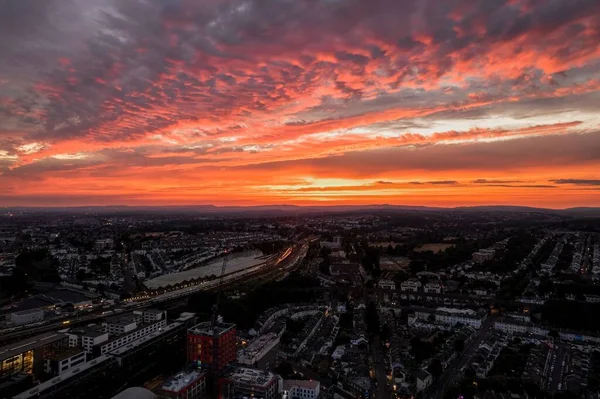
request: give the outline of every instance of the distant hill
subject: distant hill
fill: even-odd
[[[486,206],[467,206],[450,208],[419,206],[381,204],[363,205],[300,206],[283,204],[279,205],[245,206],[217,206],[209,204],[205,205],[171,206],[134,206],[120,205],[69,207],[10,207],[0,208],[0,212],[50,213],[91,214],[132,213],[166,213],[181,214],[190,213],[211,215],[228,214],[277,215],[305,214],[358,212],[365,211],[402,212],[489,212],[512,213],[541,213],[575,217],[600,217],[600,207],[582,207],[562,209],[557,210],[553,209],[519,206],[492,205]]]

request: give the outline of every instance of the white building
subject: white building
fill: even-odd
[[[95,349],[96,355],[103,355],[123,346],[138,340],[152,333],[163,330],[167,324],[165,319],[151,324],[141,326],[124,334],[101,343]]]
[[[391,280],[387,280],[383,279],[378,281],[378,287],[381,289],[391,290],[395,290],[396,289],[395,282]]]
[[[474,262],[480,263],[480,264],[493,259],[495,255],[495,250],[491,249],[483,249],[473,253],[472,257]]]
[[[524,334],[528,333],[537,336],[543,337],[547,336],[549,330],[545,328],[536,325],[532,323],[529,323],[518,320],[506,318],[502,318],[504,319],[494,322],[494,328],[505,333],[510,335],[517,334]]]
[[[256,365],[279,344],[280,338],[279,336],[273,333],[268,333],[254,340],[245,348],[238,352],[238,363],[249,366],[254,366]]]
[[[12,324],[17,325],[24,325],[34,323],[40,321],[44,319],[44,311],[40,309],[30,309],[32,310],[27,310],[15,312],[9,315],[9,320]]]
[[[440,308],[437,308],[435,314],[435,322],[453,325],[459,324],[467,325],[477,329],[481,327],[482,322],[485,316],[474,311],[470,309],[441,308]]]
[[[318,398],[320,391],[320,382],[315,380],[283,380],[283,399],[292,399],[296,398],[303,399],[314,399]]]
[[[84,350],[80,348],[74,348],[60,354],[48,357],[44,359],[44,371],[49,374],[54,376],[62,374],[69,369],[86,361],[86,354]]]
[[[442,291],[442,287],[440,283],[438,282],[429,282],[431,283],[426,283],[424,287],[424,292],[427,293],[431,293],[440,294]]]
[[[421,282],[417,279],[411,278],[401,283],[401,291],[410,292],[417,292],[420,288],[422,286]]]

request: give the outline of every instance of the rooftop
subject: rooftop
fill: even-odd
[[[95,338],[106,334],[108,333],[104,330],[102,326],[98,325],[93,325],[95,326],[88,326],[84,328],[80,329],[76,329],[72,331],[73,333],[87,337],[90,337]]]
[[[38,348],[44,345],[52,343],[66,338],[66,335],[61,333],[49,333],[40,335],[9,345],[0,348],[0,359],[6,359],[15,356],[24,352]]]
[[[308,389],[316,389],[320,386],[320,382],[315,380],[284,380],[283,383],[283,389],[285,390],[289,390],[294,387]]]
[[[189,333],[197,335],[211,335],[211,336],[215,333],[221,335],[230,330],[235,328],[236,325],[232,323],[216,323],[214,329],[211,327],[211,322],[203,322],[191,327],[188,331]]]
[[[137,315],[133,313],[127,313],[129,314],[125,314],[116,316],[109,318],[107,318],[107,323],[119,325],[128,325],[139,320],[140,320],[140,315]]]
[[[112,360],[111,356],[103,355],[89,362],[82,363],[74,368],[67,369],[64,373],[52,379],[40,384],[29,390],[16,395],[13,399],[22,399],[35,398],[40,393],[73,377],[78,374],[95,367],[105,362]]]
[[[130,387],[116,395],[111,399],[154,399],[158,397],[150,391],[144,388],[138,387]]]
[[[227,377],[235,382],[255,386],[266,387],[276,376],[272,373],[267,371],[255,369],[250,368],[238,367],[228,374]]]
[[[71,348],[65,351],[58,354],[51,355],[45,359],[58,360],[63,360],[74,356],[85,352],[84,351],[83,349],[79,347],[74,347],[76,348]]]
[[[118,356],[123,355],[128,351],[143,344],[159,337],[164,334],[165,334],[182,325],[182,322],[176,321],[170,324],[165,327],[158,330],[142,337],[126,345],[121,346],[111,351],[109,355]]]
[[[198,370],[194,370],[190,372],[182,372],[167,380],[161,388],[162,390],[172,392],[179,392],[191,384],[200,379],[204,377],[206,373]]]
[[[144,313],[157,314],[161,314],[165,312],[163,310],[155,309],[146,309],[142,312]]]

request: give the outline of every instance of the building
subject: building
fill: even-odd
[[[110,353],[101,355],[88,362],[83,362],[69,368],[57,376],[15,396],[19,399],[38,399],[63,398],[74,399],[107,398],[112,396],[126,385],[139,385],[153,378],[166,370],[176,370],[185,360],[185,346],[187,330],[195,323],[195,315],[191,313],[182,313],[180,317],[166,327],[138,339],[116,349]],[[132,397],[136,399],[144,398],[146,396],[120,396],[124,398]]]
[[[330,265],[330,273],[332,277],[338,277],[342,279],[347,279],[351,280],[356,278],[360,276],[360,271],[359,264],[355,263],[334,263]]]
[[[168,379],[163,385],[160,390],[161,397],[176,399],[202,399],[207,397],[207,372],[200,370],[191,370],[191,371],[179,373],[173,377]]]
[[[74,346],[81,345],[89,355],[88,357],[96,357],[110,352],[115,349],[128,344],[142,337],[165,328],[167,324],[166,317],[160,317],[159,320],[148,324],[143,324],[144,315],[138,314],[130,313],[112,318],[108,320],[105,327],[98,325],[89,326],[84,329],[80,329],[69,332],[70,340],[70,346]]]
[[[87,354],[92,355],[94,346],[107,341],[109,338],[109,334],[102,326],[92,325],[87,327],[70,331],[67,333],[69,338],[69,346],[72,347],[81,346]]]
[[[283,380],[283,399],[315,399],[319,397],[320,389],[320,382],[315,380]]]
[[[100,251],[112,249],[114,246],[114,240],[109,238],[105,238],[107,239],[99,239],[95,241],[95,248]]]
[[[442,285],[438,282],[429,282],[424,285],[423,289],[425,293],[431,293],[440,294],[442,291]]]
[[[415,377],[416,381],[416,388],[417,392],[423,391],[425,389],[430,386],[432,382],[432,378],[431,374],[424,370],[421,370],[416,373]]]
[[[109,351],[109,355],[116,359],[118,365],[125,368],[133,373],[146,366],[149,359],[159,359],[166,362],[167,359],[161,357],[179,358],[179,352],[181,352],[180,364],[185,362],[185,340],[187,331],[193,324],[196,316],[192,313],[183,313],[174,322],[147,334],[143,335],[136,339],[126,344]]]
[[[65,334],[59,333],[49,333],[37,336],[0,348],[0,377],[16,373],[21,373],[32,374],[39,378],[44,372],[44,359],[67,350],[69,347],[69,339]]]
[[[132,313],[120,315],[107,319],[107,330],[109,334],[114,335],[119,335],[124,334],[137,328],[142,320],[142,316],[138,314]]]
[[[396,289],[395,282],[391,280],[387,280],[383,279],[378,281],[378,287],[381,289],[390,290],[394,290]]]
[[[207,366],[213,371],[218,372],[231,363],[236,361],[236,324],[217,322],[213,329],[210,322],[203,322],[189,329],[187,336],[187,356],[189,362],[193,362],[201,366]]]
[[[116,395],[111,398],[114,399],[158,399],[158,396],[153,393],[145,388],[137,387],[130,387]]]
[[[154,309],[146,309],[142,311],[134,311],[134,314],[141,314],[143,319],[144,324],[145,323],[151,323],[163,320],[166,320],[166,311],[162,310]]]
[[[101,397],[100,393],[104,391],[105,387],[113,374],[116,365],[113,358],[107,356],[102,356],[89,362],[85,362],[80,364],[76,367],[68,369],[63,373],[28,390],[15,395],[13,399],[41,399],[60,398],[79,399]]]
[[[440,308],[437,308],[435,312],[435,321],[439,323],[452,325],[461,324],[473,327],[474,328],[480,328],[485,315],[474,311],[470,309],[441,308]]]
[[[272,333],[267,333],[254,340],[245,348],[239,352],[237,357],[238,363],[243,365],[261,368],[266,368],[267,364],[275,357],[279,345],[280,339],[279,335]]]
[[[9,315],[8,320],[14,325],[22,325],[31,324],[40,321],[44,320],[44,311],[41,309],[32,309],[28,310],[25,310],[12,313]]]
[[[494,323],[494,329],[510,335],[517,334],[531,334],[537,336],[547,336],[549,330],[534,324],[519,320],[504,317]]]
[[[422,285],[420,281],[415,278],[411,278],[401,283],[401,291],[406,292],[417,292],[420,288]]]
[[[495,255],[495,250],[491,249],[483,249],[473,253],[472,258],[474,262],[480,263],[480,264],[493,259]]]
[[[64,352],[50,356],[44,359],[44,369],[45,373],[54,376],[60,375],[69,369],[86,361],[86,353],[83,349],[78,347],[79,348],[72,348]]]
[[[258,399],[272,399],[279,398],[279,378],[275,375],[267,371],[255,369],[239,367],[234,367],[224,372],[223,377],[219,379],[219,399],[234,399],[246,397]]]
[[[0,398],[11,398],[16,395],[28,389],[31,389],[34,385],[33,375],[25,373],[16,373],[0,377]]]

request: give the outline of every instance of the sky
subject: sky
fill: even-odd
[[[439,206],[490,205],[521,205],[557,208],[600,205],[600,0],[65,0],[0,0],[0,206],[159,205],[209,204],[224,205],[296,204],[300,205],[395,204]]]

